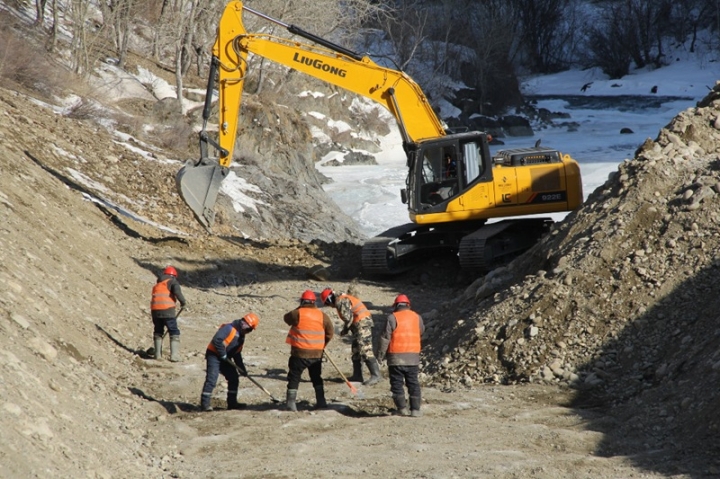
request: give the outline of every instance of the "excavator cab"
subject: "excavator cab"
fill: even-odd
[[[457,197],[486,172],[491,169],[491,163],[486,133],[481,132],[471,132],[448,135],[438,140],[430,140],[420,143],[416,149],[410,152],[410,170],[407,182],[408,187],[402,197],[408,205],[411,214],[434,213],[441,213],[446,210],[447,202]]]

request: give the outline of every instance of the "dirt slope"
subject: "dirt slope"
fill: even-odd
[[[177,212],[150,218],[178,233],[144,225],[83,198],[84,182],[74,182],[67,166],[88,177],[107,173],[114,197],[127,196],[129,205],[152,204],[160,192],[172,192],[172,166],[147,167],[92,122],[59,116],[21,94],[0,89],[0,431],[0,477],[105,477],[109,478],[208,477],[536,477],[540,478],[709,477],[720,472],[714,451],[717,433],[717,327],[715,323],[718,243],[716,91],[700,108],[684,112],[632,161],[624,163],[616,176],[529,255],[465,288],[460,284],[421,271],[381,283],[361,279],[356,244],[286,241],[267,242],[208,236],[197,229],[177,198]],[[224,385],[221,379],[214,399],[217,411],[201,414],[196,407],[204,376],[203,350],[218,325],[254,310],[261,318],[260,328],[249,337],[245,352],[248,369],[277,399],[284,395],[287,352],[282,314],[296,305],[303,289],[345,288],[358,277],[355,286],[380,321],[397,292],[407,293],[427,320],[424,418],[417,419],[392,417],[388,381],[353,395],[329,363],[324,370],[331,408],[314,412],[310,383],[300,384],[301,412],[287,413],[248,380],[241,383],[240,400],[249,405],[245,411],[224,411]],[[178,268],[191,308],[181,316],[183,362],[148,360],[144,351],[152,344],[147,298],[156,273],[169,262]],[[110,158],[137,162],[136,181],[117,184]],[[349,345],[338,338],[329,351],[346,375],[350,372]],[[307,272],[318,263],[329,267],[328,281],[313,280]],[[449,268],[439,260],[427,268]]]

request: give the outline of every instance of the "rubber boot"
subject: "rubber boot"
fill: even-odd
[[[158,360],[162,359],[163,336],[159,335],[154,335],[154,357],[157,361]]]
[[[375,358],[367,359],[365,363],[370,371],[371,377],[362,384],[370,387],[371,386],[381,381],[382,379],[378,362]]]
[[[411,395],[410,400],[410,415],[413,417],[421,417],[422,415],[422,411],[420,410],[421,406],[421,397],[412,397]]]
[[[287,390],[286,399],[286,405],[288,410],[293,412],[297,412],[296,400],[297,398],[297,389],[289,389]]]
[[[400,396],[393,396],[393,400],[397,410],[393,414],[396,415],[406,416],[410,414],[409,409],[408,411],[406,399],[404,395]]]
[[[244,409],[246,406],[246,404],[237,402],[237,391],[228,391],[227,401],[227,405],[228,410],[233,410]]]
[[[353,375],[346,379],[351,382],[363,382],[363,376],[362,363],[360,359],[352,360],[353,366]]]
[[[178,362],[181,360],[180,355],[180,336],[170,336],[170,346],[171,354],[170,361],[174,362]]]
[[[211,394],[209,393],[202,393],[201,396],[201,402],[200,407],[202,411],[212,411],[213,409],[210,404],[211,402]]]
[[[324,388],[321,386],[319,387],[315,387],[316,403],[315,409],[323,409],[327,407],[327,405],[324,392]]]

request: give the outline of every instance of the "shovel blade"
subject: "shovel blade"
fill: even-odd
[[[193,212],[197,220],[207,228],[213,226],[215,214],[213,210],[222,181],[228,173],[228,168],[223,167],[216,163],[196,163],[189,159],[176,175],[176,184],[178,192],[184,201]]]

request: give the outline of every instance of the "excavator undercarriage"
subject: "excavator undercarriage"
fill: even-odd
[[[505,220],[487,224],[483,221],[479,221],[422,226],[412,223],[391,228],[366,241],[362,249],[362,266],[365,273],[373,275],[396,275],[412,269],[422,258],[435,253],[456,254],[461,269],[470,271],[485,272],[510,261],[534,245],[549,228],[553,221],[549,218],[524,218]]]

